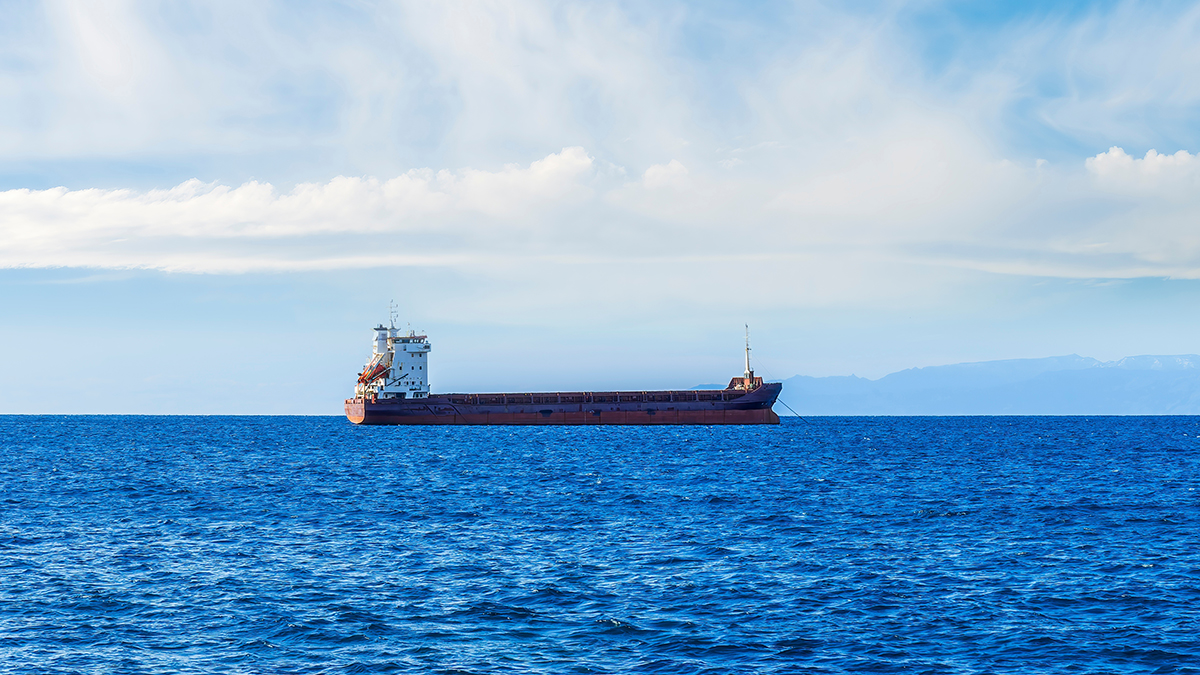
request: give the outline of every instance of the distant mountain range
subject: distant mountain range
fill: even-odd
[[[1137,356],[1109,362],[1075,355],[1057,357],[993,361],[909,369],[874,380],[850,376],[820,377],[796,376],[785,380],[781,400],[801,415],[1137,415],[1200,414],[1200,355]],[[780,414],[791,414],[784,406],[775,407]]]

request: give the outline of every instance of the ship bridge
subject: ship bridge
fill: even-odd
[[[378,325],[374,330],[373,349],[372,356],[360,374],[355,390],[355,397],[371,397],[379,399],[416,399],[428,397],[430,392],[428,377],[428,355],[432,349],[427,337],[410,330],[402,332],[393,325],[389,326]]]

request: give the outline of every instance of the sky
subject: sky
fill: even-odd
[[[430,335],[434,391],[646,389],[724,382],[741,372],[744,323],[751,327],[756,370],[770,378],[851,374],[874,378],[909,367],[1074,353],[1099,358],[1200,353],[1200,4],[1169,2],[662,2],[485,0],[440,3],[376,0],[262,2],[101,0],[3,1],[0,49],[0,413],[339,414],[393,300],[403,325]]]

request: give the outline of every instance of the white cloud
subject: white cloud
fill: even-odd
[[[534,162],[525,170],[514,164],[507,165],[502,171],[494,172],[467,169],[456,175],[448,171],[440,171],[436,177],[440,187],[455,196],[455,206],[475,210],[494,216],[512,216],[521,214],[529,204],[556,201],[579,201],[590,197],[591,190],[579,182],[593,172],[593,160],[582,148],[573,147]]]
[[[501,224],[508,235],[542,224],[544,211],[590,200],[591,188],[584,184],[591,177],[593,160],[580,148],[567,148],[523,168],[512,164],[495,173],[472,169],[449,171],[414,170],[384,182],[373,178],[337,177],[324,184],[302,184],[283,194],[267,183],[250,182],[234,188],[191,180],[170,189],[146,191],[85,189],[15,190],[0,192],[0,267],[70,266],[162,269],[200,272],[327,268],[392,264],[443,264],[469,257],[471,248],[500,233],[489,231]],[[411,236],[410,245],[393,252],[370,246],[367,236],[381,234]],[[312,249],[312,239],[332,236],[337,240]],[[446,249],[446,242],[467,248],[465,255]]]
[[[1120,147],[1112,147],[1108,151],[1086,159],[1086,168],[1106,188],[1122,191],[1148,191],[1171,194],[1178,198],[1197,198],[1196,188],[1200,188],[1200,158],[1183,150],[1170,154],[1161,154],[1151,148],[1142,159],[1133,158]]]
[[[1196,232],[1195,156],[1185,152],[1134,159],[1116,147],[1068,171],[984,160],[963,146],[899,143],[826,172],[767,181],[705,176],[698,184],[679,160],[650,166],[635,184],[597,173],[596,162],[583,148],[567,148],[523,167],[512,164],[496,171],[415,169],[388,180],[342,177],[281,192],[268,184],[251,182],[235,187],[189,181],[168,190],[11,190],[0,194],[0,266],[142,268],[197,272],[344,268],[370,266],[442,266],[487,271],[534,263],[545,266],[655,264],[658,276],[703,262],[718,267],[751,263],[779,278],[824,287],[809,273],[820,268],[843,286],[837,297],[865,292],[884,281],[869,273],[851,282],[846,271],[870,269],[837,261],[875,259],[877,268],[952,267],[1011,274],[1070,277],[1200,276],[1200,232]],[[1114,202],[1114,187],[1149,180],[1172,185],[1179,192],[1166,200],[1161,192],[1125,192]],[[815,266],[814,252],[832,267]]]
[[[645,187],[650,189],[667,188],[680,188],[688,186],[688,169],[678,160],[672,159],[669,163],[652,165],[644,173],[642,182]]]

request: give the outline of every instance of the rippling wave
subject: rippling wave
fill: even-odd
[[[356,427],[337,417],[13,417],[0,418],[0,673],[236,672],[241,673],[1200,673],[1200,420],[1192,418],[790,418],[778,427],[447,428]]]

